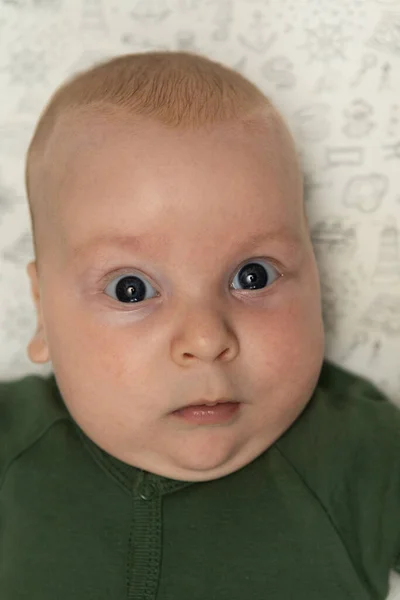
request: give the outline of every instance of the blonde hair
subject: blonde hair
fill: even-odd
[[[123,114],[150,118],[172,128],[196,129],[219,123],[239,120],[251,124],[253,117],[263,113],[267,120],[280,120],[280,114],[259,88],[237,72],[204,56],[183,52],[147,52],[119,56],[101,63],[72,77],[56,90],[41,114],[33,134],[26,156],[25,183],[31,220],[35,253],[38,261],[38,247],[35,235],[35,221],[43,204],[49,205],[49,199],[44,199],[44,156],[46,147],[59,117],[67,111],[83,112],[88,110],[96,114]]]

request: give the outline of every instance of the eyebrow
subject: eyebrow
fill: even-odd
[[[127,236],[101,235],[90,240],[83,245],[72,248],[72,259],[74,262],[87,255],[94,254],[103,248],[117,248],[123,251],[134,251],[149,246],[149,239],[143,237],[131,235]],[[288,243],[292,246],[298,246],[300,243],[300,236],[293,233],[287,227],[283,227],[271,232],[263,230],[252,234],[243,240],[243,244],[240,247],[240,251],[255,246],[261,242],[268,241],[272,242],[281,241]]]

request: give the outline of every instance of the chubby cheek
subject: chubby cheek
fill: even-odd
[[[278,302],[263,314],[253,315],[244,330],[253,332],[253,336],[249,336],[245,345],[252,351],[245,353],[248,373],[252,373],[252,378],[255,385],[254,392],[261,394],[268,392],[274,393],[276,399],[285,402],[292,398],[301,402],[302,397],[308,395],[313,387],[320,368],[324,350],[324,335],[320,307],[317,293],[312,296],[306,292],[292,295],[283,302]]]
[[[135,339],[135,324],[129,324],[129,318],[126,314],[126,327],[106,325],[98,318],[93,318],[90,312],[62,303],[49,303],[46,315],[46,333],[52,362],[62,394],[70,411],[80,425],[88,430],[97,421],[115,426],[120,416],[132,414],[133,395],[140,394],[140,390],[145,386],[144,382],[152,379],[153,373],[148,373],[148,355],[142,343]]]
[[[100,375],[105,375],[116,367],[118,371],[118,357],[117,348],[112,345],[116,340],[112,338],[110,328],[102,326],[100,322],[95,323],[87,313],[74,310],[69,307],[58,306],[53,308],[51,314],[47,316],[46,321],[48,328],[47,334],[52,362],[62,370],[68,369],[71,373],[73,368],[78,375],[83,371],[88,379],[94,370]]]

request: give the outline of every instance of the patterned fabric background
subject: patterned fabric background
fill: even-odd
[[[49,374],[52,364],[32,365],[26,354],[26,347],[35,330],[36,319],[25,265],[34,257],[23,178],[25,153],[39,113],[57,86],[75,72],[110,56],[149,49],[178,49],[198,51],[239,70],[255,82],[272,98],[288,121],[297,140],[306,176],[306,202],[312,230],[312,237],[320,269],[327,340],[326,356],[352,370],[372,378],[400,407],[400,0],[0,0],[0,380],[29,373]],[[400,579],[393,575],[390,599],[400,598]]]

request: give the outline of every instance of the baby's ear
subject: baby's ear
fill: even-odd
[[[27,353],[30,360],[35,363],[47,363],[50,359],[49,352],[44,329],[41,309],[40,292],[38,276],[37,272],[36,261],[33,261],[27,265],[26,271],[30,280],[31,290],[32,297],[36,308],[37,325],[36,332],[27,346]]]

